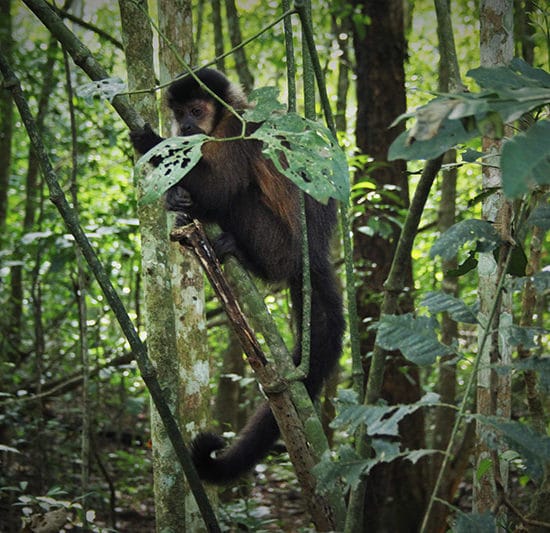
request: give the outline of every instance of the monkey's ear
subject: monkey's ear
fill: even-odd
[[[151,203],[159,199],[169,189],[180,182],[196,165],[202,157],[202,145],[211,138],[201,134],[185,137],[172,137],[156,144],[139,159],[135,166],[136,176],[141,176],[144,194],[139,201],[141,205]]]

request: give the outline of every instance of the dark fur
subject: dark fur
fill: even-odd
[[[301,327],[302,311],[302,259],[298,196],[299,190],[262,157],[260,143],[255,141],[231,141],[220,143],[206,143],[203,147],[203,159],[182,181],[167,192],[166,201],[168,209],[187,213],[202,220],[217,222],[225,233],[216,245],[218,253],[236,253],[253,273],[270,282],[285,281],[289,286],[296,323]],[[324,380],[333,370],[341,353],[344,324],[341,299],[329,257],[329,242],[335,223],[334,201],[324,206],[307,195],[306,207],[312,286],[311,335],[311,368],[305,384],[312,398],[319,394]],[[247,472],[267,454],[280,434],[267,402],[257,410],[233,444],[226,449],[220,437],[207,433],[200,434],[192,443],[193,460],[202,479],[213,483],[227,483]],[[223,75],[213,69],[203,69],[197,73],[205,84],[236,109],[241,110],[248,105]],[[168,90],[168,101],[171,109],[180,108],[191,99],[202,98],[209,102],[213,101],[189,76],[175,82]],[[241,125],[238,119],[216,102],[216,127],[210,134],[215,137],[231,137],[241,133]],[[131,134],[136,150],[143,153],[163,140],[149,128]],[[297,364],[300,359],[301,333],[299,332],[293,357]],[[220,450],[215,458],[210,455],[216,450]]]

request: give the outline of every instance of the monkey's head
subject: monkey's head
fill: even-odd
[[[186,136],[201,133],[210,135],[221,120],[227,110],[224,106],[205,90],[198,83],[190,74],[172,83],[168,89],[167,94],[168,104],[173,113],[172,135]],[[208,68],[202,68],[194,74],[216,95],[236,110],[243,110],[248,106],[246,98],[240,88],[232,83],[221,73],[216,70]]]

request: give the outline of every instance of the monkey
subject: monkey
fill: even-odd
[[[207,141],[202,145],[202,156],[197,165],[165,194],[166,209],[207,222],[216,222],[223,232],[213,245],[217,255],[222,259],[232,253],[256,276],[270,283],[285,283],[289,288],[294,319],[297,326],[293,360],[297,366],[301,360],[302,320],[302,234],[301,230],[299,188],[277,170],[274,164],[263,155],[261,141],[249,139],[233,139],[225,142]],[[310,361],[309,373],[303,380],[309,395],[314,399],[319,394],[325,379],[331,374],[341,354],[345,324],[341,297],[329,253],[331,237],[336,223],[336,205],[332,198],[324,205],[306,194],[305,200],[311,284]],[[234,481],[249,471],[269,453],[279,436],[279,429],[268,405],[264,402],[252,416],[234,442],[228,447],[220,436],[213,433],[199,433],[191,443],[191,455],[199,476],[208,483],[225,484]],[[204,89],[191,75],[187,74],[173,82],[167,89],[167,103],[173,114],[172,134],[182,136],[202,133],[215,138],[239,137],[243,131],[242,121]],[[214,69],[202,68],[195,74],[215,95],[241,114],[251,106],[239,86],[230,82],[225,75]],[[141,130],[131,132],[131,139],[137,151],[143,154],[164,140],[147,125]],[[245,133],[249,134],[261,125],[247,123]]]

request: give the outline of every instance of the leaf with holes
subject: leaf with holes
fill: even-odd
[[[135,168],[138,174],[143,173],[150,163],[155,165],[151,171],[145,175],[143,182],[143,195],[140,200],[140,204],[145,205],[156,201],[169,189],[183,179],[185,175],[193,169],[202,157],[201,148],[205,141],[212,140],[208,136],[200,134],[184,137],[172,137],[165,140],[150,150],[137,161]]]
[[[84,98],[88,103],[95,97],[99,97],[101,99],[106,99],[112,102],[115,96],[128,90],[126,84],[121,78],[113,77],[94,81],[78,86],[76,92],[78,96]]]
[[[348,203],[350,191],[349,176],[349,170],[346,156],[329,130],[320,124],[293,113],[283,115],[273,115],[260,126],[250,137],[263,141],[263,152],[274,164],[279,172],[286,176],[301,189],[320,202],[327,203],[331,197]]]

